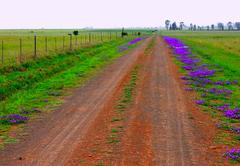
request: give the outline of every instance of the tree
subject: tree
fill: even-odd
[[[172,30],[176,30],[177,28],[176,23],[175,21],[172,25]]]
[[[239,31],[240,29],[240,22],[236,22],[235,25],[236,26]]]
[[[223,23],[219,22],[218,25],[219,30],[224,30],[224,26]]]
[[[180,22],[180,28],[182,31],[184,24],[184,22]]]
[[[170,20],[166,20],[165,23],[165,27],[168,29],[166,30],[170,29],[168,28],[170,24]]]
[[[196,30],[196,25],[194,25],[193,28],[193,30]]]
[[[231,30],[233,26],[232,23],[233,22],[228,22],[227,25],[229,30]]]
[[[211,29],[210,28],[209,24],[207,27],[207,30]]]
[[[214,30],[214,24],[212,24],[211,27],[212,30]]]
[[[169,30],[172,30],[172,27],[170,23],[170,27]]]
[[[194,24],[190,23],[190,30],[193,30],[193,25]]]
[[[73,33],[76,37],[77,36],[79,32],[77,31],[73,31]]]
[[[201,30],[201,27],[200,26],[196,27],[199,29],[197,30]]]

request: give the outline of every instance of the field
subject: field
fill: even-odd
[[[79,30],[79,35],[75,36],[74,35],[70,36],[69,33],[72,34],[74,30],[68,29],[70,30],[48,30],[42,29],[44,30],[0,30],[0,65],[12,64],[19,64],[29,59],[33,59],[35,54],[35,49],[34,36],[36,36],[36,57],[40,57],[48,55],[52,55],[58,53],[63,52],[67,50],[72,50],[89,45],[93,45],[98,43],[116,39],[121,37],[121,29],[103,30],[94,29],[84,30]],[[148,34],[146,30],[125,30],[129,36],[134,36],[137,32],[141,31],[143,35],[144,34]]]
[[[184,54],[180,55],[176,58],[176,62],[181,68],[182,74],[186,75],[181,78],[186,79],[186,83],[190,85],[190,87],[185,89],[187,91],[196,91],[200,97],[195,98],[195,103],[201,106],[201,109],[211,115],[212,119],[216,126],[216,136],[212,139],[221,146],[223,145],[221,144],[230,145],[229,149],[236,149],[240,144],[240,104],[240,83],[239,85],[240,77],[240,32],[187,32],[189,31],[181,32],[172,32],[162,31],[160,35],[173,37],[179,39],[185,44],[189,46],[194,55],[198,57],[194,59],[199,59],[198,66],[202,66],[202,69],[199,68],[191,69],[192,65],[189,61],[187,62],[184,61]],[[230,158],[232,163],[238,163],[239,161],[238,157],[236,157],[236,150],[229,152],[225,148],[223,156]],[[201,79],[197,76],[193,78],[193,75],[189,77],[188,73],[195,70],[195,73],[203,71],[210,73],[213,72],[212,76],[201,76],[209,79]],[[191,68],[186,68],[187,65]],[[210,82],[203,82],[208,81]]]

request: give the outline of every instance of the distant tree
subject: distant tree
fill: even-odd
[[[227,25],[229,30],[230,30],[234,27],[233,26],[232,22],[228,22]]]
[[[193,30],[193,25],[194,24],[190,23],[190,30]]]
[[[220,30],[224,30],[224,26],[223,23],[219,22],[218,25],[218,29]]]
[[[209,24],[207,27],[207,30],[211,29],[210,28]]]
[[[215,27],[213,23],[211,26],[212,31],[213,29],[214,31],[214,27]]]
[[[170,23],[170,27],[169,30],[172,30],[172,27]]]
[[[240,22],[236,22],[235,25],[236,26],[239,31],[240,29]]]
[[[202,26],[201,29],[204,30],[204,26]]]
[[[180,28],[182,31],[184,24],[184,22],[180,22]]]
[[[200,26],[196,27],[199,29],[197,30],[201,30],[201,27]]]
[[[176,22],[175,21],[172,25],[172,30],[177,30]]]
[[[170,20],[166,20],[165,22],[165,26],[167,29],[168,30],[169,30]]]
[[[77,31],[73,31],[73,33],[76,37],[77,36],[79,32]]]
[[[196,30],[196,25],[194,25],[193,28],[193,30]]]

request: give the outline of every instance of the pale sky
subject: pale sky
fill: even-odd
[[[165,20],[169,19],[172,23],[176,20],[177,26],[182,20],[187,26],[191,23],[201,26],[215,24],[218,22],[222,22],[225,24],[229,21],[235,22],[240,21],[240,14],[239,12],[240,0],[164,0],[113,0],[0,0],[0,29],[39,29],[43,27],[46,29],[62,29],[67,28],[77,29],[86,27],[101,28],[130,27],[154,27],[165,26]]]

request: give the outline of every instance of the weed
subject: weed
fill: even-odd
[[[112,130],[110,131],[115,133],[119,131],[116,129],[110,129]]]
[[[21,133],[17,134],[17,136],[28,136],[30,134],[28,133]]]
[[[121,121],[121,118],[113,118],[111,121],[111,122],[120,121]]]

